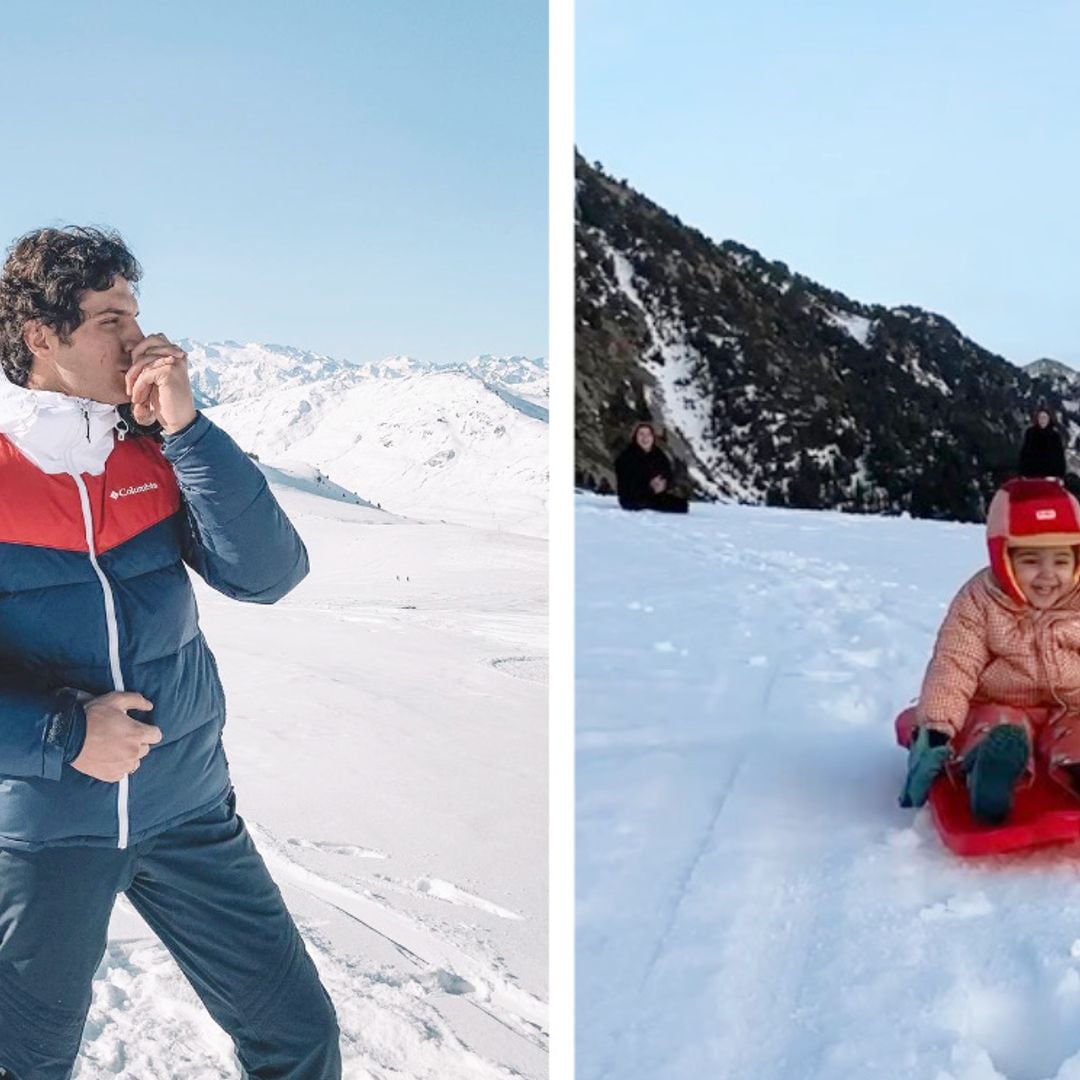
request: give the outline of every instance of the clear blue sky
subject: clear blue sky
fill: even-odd
[[[1020,364],[1046,354],[1080,367],[1080,3],[1063,0],[905,0],[895,3],[834,0],[800,3],[775,0],[577,0],[576,143],[585,156],[715,239],[734,238],[857,300],[889,304],[912,303],[946,315],[978,343]]]
[[[183,3],[46,1],[5,5],[0,30],[0,241],[5,249],[15,237],[42,224],[106,223],[119,229],[142,262],[144,329],[207,341],[228,338],[289,344],[361,362],[400,352],[438,362],[466,359],[478,353],[547,355],[547,4],[541,0],[318,0],[188,0]]]

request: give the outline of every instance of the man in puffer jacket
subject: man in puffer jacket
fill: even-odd
[[[0,556],[0,1075],[36,1080],[71,1076],[115,897],[122,891],[172,953],[214,1019],[229,1033],[248,1076],[313,1080],[341,1077],[335,1012],[279,894],[236,811],[221,737],[226,708],[215,661],[201,632],[186,563],[216,589],[236,599],[272,604],[308,572],[306,550],[256,467],[228,436],[195,410],[184,352],[160,334],[144,336],[137,321],[138,264],[117,235],[89,228],[35,230],[12,246],[0,280]]]
[[[967,582],[954,599],[941,626],[916,708],[902,715],[899,723],[915,726],[902,805],[922,805],[934,779],[949,760],[960,762],[966,774],[973,816],[989,825],[1002,822],[1010,812],[1015,784],[1034,769],[1033,754],[1045,760],[1052,777],[1076,791],[1080,754],[1080,503],[1054,480],[1018,479],[1006,483],[992,498],[986,528],[990,565]]]

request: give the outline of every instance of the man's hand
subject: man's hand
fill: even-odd
[[[86,736],[81,752],[71,764],[73,768],[98,780],[115,783],[136,770],[152,746],[162,741],[162,733],[157,727],[137,721],[125,712],[130,709],[148,710],[153,708],[153,704],[140,694],[131,692],[111,692],[88,701],[84,707],[86,718]]]
[[[161,334],[154,334],[145,338],[132,349],[132,365],[126,374],[126,388],[133,406],[133,415],[136,422],[144,426],[158,421],[167,434],[175,433],[188,425],[197,416],[187,369],[187,354]]]
[[[661,475],[657,475],[651,479],[649,483],[652,491],[657,494],[661,493],[666,489],[667,485],[665,478]]]

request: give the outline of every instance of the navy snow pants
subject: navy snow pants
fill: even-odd
[[[92,977],[105,952],[110,913],[118,892],[123,892],[169,950],[214,1019],[231,1036],[244,1069],[253,1080],[340,1080],[339,1034],[334,1010],[277,888],[255,848],[231,797],[214,810],[126,849],[57,846],[32,852],[0,849],[0,1074],[24,1080],[66,1080],[74,1067],[91,998]]]

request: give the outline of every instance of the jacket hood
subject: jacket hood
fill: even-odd
[[[6,379],[0,379],[0,435],[6,436],[19,451],[45,472],[52,473],[66,472],[72,469],[96,475],[103,471],[106,459],[112,447],[114,430],[124,432],[128,429],[115,406],[51,391],[29,389],[17,386]]]

